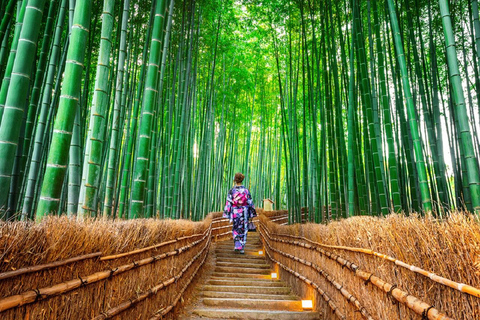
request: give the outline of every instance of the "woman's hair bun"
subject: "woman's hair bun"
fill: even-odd
[[[235,182],[238,183],[242,183],[244,179],[245,176],[241,173],[236,173],[234,179]]]

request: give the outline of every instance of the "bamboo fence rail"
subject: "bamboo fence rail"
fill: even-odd
[[[345,298],[349,303],[353,305],[362,316],[366,319],[370,320],[374,320],[373,318],[366,309],[355,296],[345,289],[345,287],[339,283],[330,275],[322,269],[316,264],[312,262],[302,259],[272,247],[270,243],[267,239],[271,239],[267,231],[264,232],[268,234],[266,238],[263,231],[259,231],[263,237],[268,248],[273,251],[283,256],[312,268],[322,275],[327,281],[331,283],[333,287],[337,289]],[[261,227],[266,228],[262,223]]]
[[[284,234],[280,234],[278,235],[296,239],[304,240],[314,245],[332,249],[344,250],[354,252],[371,255],[394,263],[394,264],[402,267],[411,271],[422,275],[428,278],[433,281],[459,291],[473,296],[480,297],[480,289],[474,287],[463,283],[459,283],[425,270],[416,266],[408,264],[402,261],[388,255],[376,252],[376,251],[369,249],[352,247],[328,245],[313,241],[307,238],[300,236],[296,236]]]
[[[187,271],[193,264],[205,251],[209,246],[211,242],[211,237],[210,235],[206,238],[207,242],[201,251],[197,253],[181,271],[176,275],[164,281],[144,292],[136,295],[136,297],[132,299],[129,299],[119,304],[119,305],[101,313],[101,314],[94,318],[96,320],[109,319],[117,315],[130,308],[137,303],[146,299],[150,296],[155,294],[159,291],[178,281]],[[196,274],[199,268],[198,266],[196,270],[193,274],[185,287],[186,288]],[[185,290],[184,288],[179,295],[181,296]],[[200,267],[206,259],[205,259],[200,263]],[[211,232],[211,228],[206,230]]]
[[[102,255],[102,252],[96,252],[94,253],[88,254],[75,257],[50,263],[27,267],[11,271],[0,273],[0,280],[3,280],[18,276],[25,274],[41,271],[69,264],[71,263],[99,257]]]
[[[400,289],[395,285],[393,285],[368,272],[361,270],[360,267],[349,261],[333,253],[325,251],[325,250],[318,247],[296,241],[291,241],[272,237],[269,232],[267,226],[263,225],[264,232],[266,233],[268,238],[276,242],[285,243],[294,245],[317,251],[340,264],[343,267],[347,267],[347,269],[353,272],[355,276],[360,278],[368,283],[369,281],[378,288],[391,296],[396,300],[406,306],[417,314],[432,320],[450,320],[451,318],[438,310],[432,305],[428,304]]]
[[[105,256],[100,258],[101,261],[103,261],[121,258],[127,256],[145,252],[151,250],[157,249],[164,246],[175,243],[176,242],[185,240],[201,236],[205,236],[206,233],[210,231],[209,230],[208,228],[204,233],[200,234],[195,234],[187,236],[177,238],[151,246],[139,249],[124,253],[113,255]]]
[[[94,283],[142,266],[164,259],[168,257],[181,254],[183,252],[187,251],[204,240],[206,236],[201,239],[193,242],[185,246],[166,253],[132,262],[132,263],[120,266],[114,269],[97,272],[83,278],[81,277],[48,287],[32,290],[16,295],[4,298],[0,300],[0,312],[16,307],[35,302],[42,299],[70,291],[86,285]]]
[[[320,288],[320,286],[294,270],[283,264],[271,256],[269,251],[267,249],[266,251],[268,258],[277,264],[282,268],[304,282],[308,285],[312,286],[316,290],[317,290],[322,297],[335,315],[340,319],[346,319],[345,315],[341,312],[332,300],[325,291]]]

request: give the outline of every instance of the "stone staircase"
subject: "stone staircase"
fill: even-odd
[[[234,253],[232,241],[219,242],[215,248],[216,261],[215,268],[207,282],[201,289],[202,303],[193,310],[193,314],[198,318],[217,319],[252,319],[298,320],[319,319],[318,313],[310,311],[303,311],[300,299],[292,293],[283,281],[271,279],[271,270],[264,257],[258,253],[262,248],[258,233],[249,233],[245,254]]]

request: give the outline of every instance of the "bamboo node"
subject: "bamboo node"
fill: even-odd
[[[426,307],[422,313],[422,320],[424,320],[428,319],[428,313],[430,310],[430,309],[434,308],[434,305],[429,306],[427,309]]]

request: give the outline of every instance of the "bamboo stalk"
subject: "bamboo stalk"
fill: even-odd
[[[61,266],[72,263],[101,256],[103,252],[96,252],[94,253],[88,254],[75,257],[63,260],[50,263],[27,267],[12,271],[5,272],[0,274],[0,280],[3,280],[21,275],[40,271]]]

